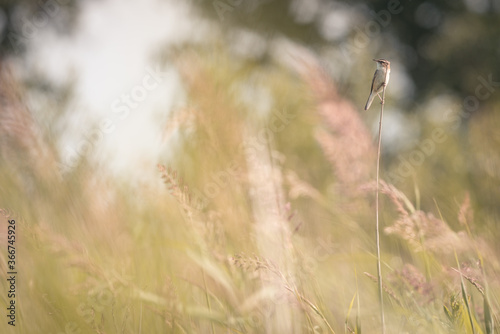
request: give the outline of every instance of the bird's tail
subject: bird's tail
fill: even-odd
[[[375,95],[372,91],[369,96],[366,104],[364,110],[368,110],[370,107],[374,99]]]

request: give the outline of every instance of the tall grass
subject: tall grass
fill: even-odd
[[[1,322],[1,333],[375,333],[381,331],[379,296],[374,258],[382,257],[386,332],[391,333],[493,333],[498,324],[500,264],[495,230],[488,230],[488,216],[479,210],[472,220],[474,193],[467,203],[463,194],[444,193],[455,200],[427,192],[427,178],[417,178],[422,197],[421,206],[407,192],[382,180],[375,183],[376,148],[369,129],[352,103],[336,90],[336,86],[318,64],[308,61],[293,69],[272,61],[264,65],[235,59],[222,49],[186,49],[174,56],[186,93],[186,104],[172,112],[173,136],[165,148],[174,159],[160,159],[154,183],[137,186],[92,165],[84,158],[61,178],[55,165],[58,157],[48,131],[34,122],[23,101],[24,91],[14,78],[2,72],[0,121],[4,130],[0,134],[0,205],[1,209],[0,269],[4,278],[6,274],[5,238],[7,218],[18,220],[18,325],[14,329]],[[380,215],[387,225],[380,237],[383,253],[373,240],[374,192],[380,187]],[[6,293],[0,293],[1,305],[8,303]],[[445,145],[436,151],[435,158],[447,151]],[[7,289],[5,280],[1,280],[1,292]]]

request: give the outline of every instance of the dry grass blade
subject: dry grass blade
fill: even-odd
[[[324,315],[319,309],[319,308],[301,294],[294,290],[288,286],[285,286],[285,288],[294,294],[301,301],[306,303],[317,315],[321,317],[321,318],[328,328],[331,333],[335,334],[335,332]]]
[[[388,287],[384,284],[382,284],[383,291],[385,291],[388,295],[394,299],[399,306],[403,307],[403,303],[401,301],[397,296],[394,291],[393,291]],[[371,274],[367,272],[364,272],[364,274],[368,277],[374,282],[378,284],[379,284],[379,280],[376,277]]]
[[[380,310],[382,329],[382,333],[385,334],[385,319],[383,297],[383,287],[382,276],[381,261],[380,238],[380,233],[379,210],[379,196],[380,174],[380,164],[382,131],[383,111],[385,96],[385,91],[386,87],[384,84],[382,95],[381,108],[379,126],[377,156],[376,179],[376,237],[377,259],[377,268],[378,282],[380,305]]]
[[[479,283],[476,279],[470,276],[466,275],[462,272],[459,270],[455,268],[450,268],[461,275],[461,277],[465,278],[467,280],[480,292],[483,297],[485,296],[485,290]]]
[[[197,264],[201,267],[206,274],[207,274],[225,290],[230,298],[233,305],[237,305],[237,300],[235,292],[235,288],[232,283],[231,279],[226,272],[225,272],[220,268],[209,258],[200,256],[192,252],[188,252],[189,257]]]

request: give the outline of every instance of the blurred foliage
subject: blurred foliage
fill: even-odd
[[[500,179],[498,94],[496,85],[485,86],[484,81],[500,81],[498,60],[499,23],[497,3],[439,1],[425,2],[401,1],[402,12],[392,15],[388,25],[349,60],[342,51],[361,37],[362,30],[394,1],[287,1],[199,0],[192,3],[219,28],[218,45],[186,46],[162,60],[175,64],[186,92],[186,104],[172,111],[168,121],[177,140],[168,148],[171,168],[160,165],[155,185],[134,186],[90,164],[84,155],[70,172],[60,175],[54,133],[43,133],[26,110],[21,89],[10,79],[0,81],[0,208],[3,227],[8,215],[19,220],[21,332],[91,332],[244,333],[275,332],[310,332],[352,332],[355,327],[369,333],[379,329],[377,287],[372,281],[375,268],[373,185],[370,172],[355,184],[344,184],[348,172],[356,173],[363,164],[371,170],[373,144],[367,123],[374,114],[359,114],[350,101],[366,85],[374,67],[365,60],[387,54],[409,72],[418,92],[405,105],[418,116],[407,120],[420,124],[413,143],[385,156],[382,178],[393,184],[384,184],[382,251],[387,320],[397,331],[413,333],[486,332],[499,325],[500,263],[498,237]],[[268,44],[256,58],[234,53],[230,45],[241,29],[259,34],[268,43],[283,35],[315,50],[327,67],[296,72],[279,61]],[[23,24],[16,15],[40,14],[40,1],[2,1],[0,7],[7,19],[3,29],[2,53],[22,55],[7,37],[11,33],[23,35]],[[478,85],[491,94],[469,113],[466,96],[477,96]],[[348,78],[329,80],[331,66],[341,68],[354,64]],[[257,182],[249,176],[259,167],[272,169],[267,179]],[[277,116],[287,126],[268,135],[275,121]],[[258,219],[259,206],[276,209],[262,219]],[[338,30],[333,35],[324,30],[326,18]],[[79,2],[67,1],[69,13],[75,13]],[[70,27],[72,19],[46,23]],[[278,226],[268,235],[261,236],[261,228]],[[435,103],[443,94],[452,101],[448,104]],[[5,258],[1,252],[0,268],[5,275]],[[325,48],[338,52],[331,60]],[[348,21],[336,26],[343,14]],[[9,302],[4,294],[0,294],[2,304]],[[280,245],[270,253],[269,246]]]
[[[220,24],[227,27],[226,31],[229,35],[235,27],[256,31],[266,37],[282,35],[314,48],[320,48],[326,45],[341,46],[352,38],[358,38],[362,35],[368,38],[372,47],[361,46],[359,51],[367,54],[365,58],[371,59],[375,55],[386,56],[391,55],[408,68],[417,88],[416,100],[432,96],[436,90],[450,89],[460,95],[474,94],[476,76],[492,74],[495,79],[500,80],[500,67],[497,60],[500,55],[500,23],[498,19],[500,8],[498,2],[484,2],[464,1],[440,0],[434,1],[380,0],[374,1],[298,0],[281,0],[231,1],[197,0],[195,2],[204,14]],[[347,25],[347,30],[333,35],[337,38],[328,38],[329,33],[323,29],[346,29],[341,24]],[[329,15],[333,16],[331,20],[343,21],[337,25],[324,26]],[[334,16],[338,11],[339,16]]]
[[[495,80],[500,80],[500,68],[497,60],[500,55],[500,22],[498,18],[500,7],[497,2],[485,2],[441,0],[421,2],[402,0],[350,1],[316,0],[256,0],[252,1],[234,0],[192,0],[199,12],[225,28],[225,32],[230,35],[238,28],[254,31],[269,41],[272,37],[283,36],[319,50],[325,46],[344,47],[355,40],[368,39],[363,45],[355,48],[356,53],[363,53],[367,59],[377,55],[395,58],[407,68],[417,88],[416,102],[443,91],[452,91],[461,96],[474,95],[477,77],[492,74]],[[4,53],[19,52],[19,38],[31,38],[26,33],[41,24],[59,26],[61,34],[72,27],[73,17],[79,8],[76,0],[48,0],[40,1],[30,0],[14,1],[4,0],[0,2],[1,45]],[[55,10],[65,11],[69,15],[52,15]],[[342,60],[349,63],[349,56]],[[60,17],[67,17],[61,23]]]
[[[60,34],[67,34],[72,31],[74,20],[78,12],[78,0],[0,0],[0,57],[4,57],[10,55],[22,56],[30,42],[36,38],[39,31],[49,28],[57,29]]]

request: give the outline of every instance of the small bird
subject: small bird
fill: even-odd
[[[390,62],[384,59],[373,59],[377,64],[377,68],[374,75],[372,82],[370,94],[364,109],[368,110],[372,103],[376,95],[378,95],[382,102],[382,97],[380,97],[379,93],[383,92],[383,88],[387,85],[389,81],[390,71]]]

